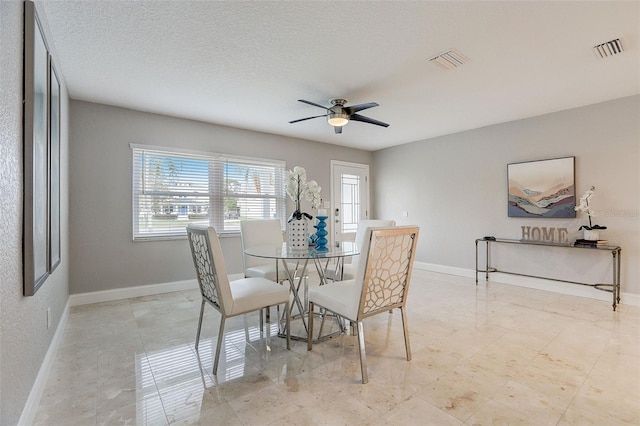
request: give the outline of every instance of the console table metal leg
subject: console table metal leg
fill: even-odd
[[[614,312],[616,309],[617,286],[616,283],[617,283],[616,278],[616,260],[617,256],[616,255],[616,251],[612,251],[613,273],[612,281],[612,285],[613,303],[612,304]]]
[[[620,300],[620,273],[621,253],[621,249],[618,250],[617,263],[617,282],[616,280],[618,292],[617,293],[617,301],[619,304]]]
[[[489,246],[490,240],[483,240],[477,239],[475,242],[475,276],[476,286],[478,283],[478,272],[485,272],[485,281],[488,281],[489,276],[489,272],[495,272],[495,270],[490,270],[489,265]],[[478,243],[483,241],[485,244],[485,270],[479,270],[479,260]]]
[[[476,240],[475,243],[475,278],[476,286],[478,283],[478,240]]]
[[[612,251],[613,263],[613,278],[612,282],[613,304],[613,310],[616,310],[617,305],[620,301],[620,263],[621,251],[619,250]]]
[[[485,258],[486,262],[485,267],[485,280],[488,281],[489,273],[489,240],[485,241],[486,249]]]

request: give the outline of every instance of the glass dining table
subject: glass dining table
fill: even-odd
[[[244,249],[244,254],[254,257],[272,259],[276,262],[276,277],[280,269],[282,269],[290,286],[293,301],[290,305],[292,319],[301,319],[304,329],[305,336],[290,335],[291,339],[306,340],[308,332],[307,319],[307,311],[308,303],[307,296],[310,260],[318,275],[319,285],[327,284],[327,271],[331,271],[330,277],[342,278],[344,259],[352,256],[359,255],[359,250],[355,242],[341,242],[339,246],[327,246],[328,250],[320,251],[312,247],[306,249],[292,248],[285,242],[280,245],[270,245],[249,247]],[[291,330],[284,330],[279,327],[279,334],[291,333]],[[279,324],[283,323],[281,318]]]

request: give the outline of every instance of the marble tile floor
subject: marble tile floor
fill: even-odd
[[[199,358],[193,349],[200,302],[199,291],[183,291],[72,308],[58,353],[36,415],[36,425],[414,425],[640,425],[640,308],[621,304],[615,313],[607,302],[491,282],[476,286],[472,279],[414,270],[407,310],[413,359],[406,361],[399,313],[379,315],[364,321],[370,383],[362,386],[356,338],[347,334],[316,344],[309,353],[304,342],[294,341],[288,352],[283,338],[260,336],[257,313],[231,319],[227,323],[218,376],[212,376],[212,363],[220,315],[210,307],[206,309]]]

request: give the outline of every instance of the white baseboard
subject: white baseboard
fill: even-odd
[[[178,291],[193,290],[198,289],[198,284],[196,279],[179,281],[130,287],[100,291],[75,294],[70,295],[69,300],[69,305],[74,306],[113,301],[136,297],[140,297]],[[242,278],[244,274],[232,274],[228,276],[230,280]]]
[[[451,275],[460,276],[470,278],[474,278],[474,274],[473,270],[436,264],[414,261],[414,268],[416,269],[423,270]]]
[[[176,291],[181,291],[194,289],[198,288],[197,280],[187,280],[130,287],[75,294],[70,295],[70,305],[74,306],[90,304],[152,295]]]
[[[623,292],[621,291],[620,297],[621,299],[620,303],[626,305],[635,306],[640,307],[640,295],[636,294],[629,293]]]
[[[55,361],[56,355],[65,330],[69,311],[70,304],[68,300],[46,354],[39,370],[24,407],[22,413],[18,422],[18,426],[28,426],[34,423],[35,417],[53,365]]]
[[[545,279],[520,276],[501,273],[492,273],[489,275],[490,281],[530,288],[570,295],[606,301],[612,301],[612,294],[607,292],[598,290],[590,286],[585,286]],[[463,268],[453,267],[422,262],[414,262],[414,268],[429,271],[470,278],[475,278],[475,271]],[[640,295],[636,294],[621,292],[620,299],[620,304],[640,307]],[[484,282],[484,275],[482,279]]]

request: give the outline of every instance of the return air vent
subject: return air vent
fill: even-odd
[[[454,49],[450,49],[428,60],[443,69],[448,70],[456,68],[470,61],[471,60],[460,52]]]
[[[600,58],[606,58],[623,52],[623,48],[619,38],[597,45],[593,47],[594,53]]]

